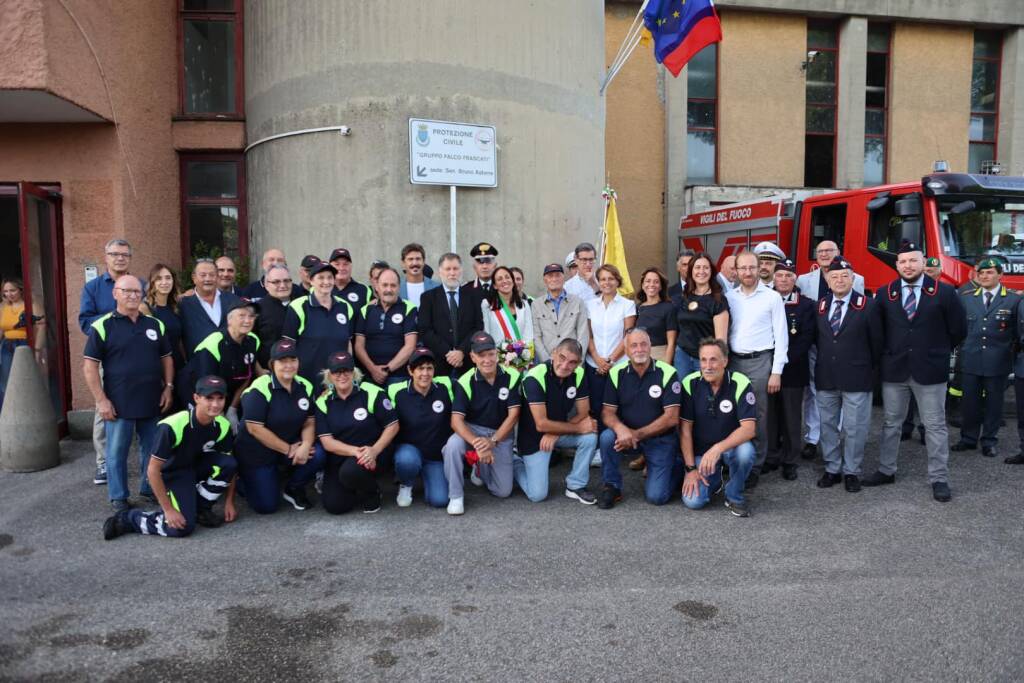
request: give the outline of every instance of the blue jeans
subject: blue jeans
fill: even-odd
[[[293,467],[287,456],[279,453],[277,463],[265,465],[248,465],[239,462],[239,476],[245,488],[246,499],[251,509],[259,514],[270,514],[276,512],[280,506],[281,492],[278,467],[287,466],[289,476],[284,488],[302,488],[313,480],[317,472],[323,469],[326,456],[322,449],[315,449],[314,454],[305,464]]]
[[[133,433],[137,433],[139,440],[140,468],[140,495],[153,494],[147,476],[147,469],[150,456],[156,445],[154,441],[157,431],[158,417],[143,419],[131,419],[117,418],[105,422],[105,429],[107,444],[106,457],[108,477],[108,496],[110,501],[129,499],[127,462]]]
[[[539,502],[547,498],[549,487],[549,468],[551,451],[539,451],[535,453],[523,456],[515,456],[513,460],[513,473],[516,482],[532,502]],[[575,453],[572,468],[566,479],[566,487],[570,489],[585,488],[589,480],[589,469],[598,441],[596,432],[587,434],[561,435],[554,447],[575,448]]]
[[[402,443],[397,446],[394,457],[394,463],[397,477],[401,485],[412,487],[417,476],[422,476],[424,487],[424,496],[428,505],[435,508],[446,507],[449,501],[448,483],[444,473],[444,466],[443,461],[436,461],[424,460],[422,453],[417,447],[410,444]]]
[[[713,494],[720,485],[722,477],[722,462],[729,466],[730,477],[725,486],[725,495],[728,500],[740,504],[745,504],[744,490],[746,480],[752,468],[756,458],[756,451],[752,443],[748,441],[722,454],[716,467],[715,473],[708,477],[708,484],[698,483],[699,490],[695,496],[684,496],[682,500],[684,506],[691,509],[699,509],[707,505]],[[698,466],[703,456],[695,458]]]
[[[663,435],[649,438],[641,442],[637,450],[643,453],[646,459],[648,472],[644,487],[646,501],[656,505],[662,505],[668,502],[673,490],[678,490],[682,479],[683,463],[678,446],[678,440],[674,431]],[[618,452],[614,451],[615,433],[610,429],[606,429],[600,435],[600,449],[602,457],[602,477],[605,484],[611,485],[622,491],[623,481],[620,469],[622,459],[626,452]]]
[[[681,380],[692,373],[700,370],[700,366],[699,359],[690,355],[677,346],[675,351],[673,364]]]

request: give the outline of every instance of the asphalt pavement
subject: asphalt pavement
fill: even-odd
[[[1018,681],[1024,678],[1024,515],[1021,508],[1024,468],[973,453],[951,455],[952,503],[934,503],[925,473],[925,449],[915,441],[902,444],[897,484],[855,493],[814,487],[822,464],[802,462],[799,481],[790,483],[770,473],[751,495],[752,517],[736,519],[717,501],[704,511],[684,511],[677,498],[662,508],[644,503],[640,475],[628,473],[624,503],[609,512],[584,506],[561,495],[566,463],[553,469],[550,499],[533,505],[517,490],[509,500],[498,500],[467,484],[466,516],[457,519],[425,506],[419,494],[411,509],[396,508],[392,483],[385,483],[385,506],[377,515],[329,516],[319,508],[259,517],[242,504],[238,522],[177,541],[132,535],[104,543],[100,527],[108,512],[104,489],[93,485],[91,444],[64,441],[61,467],[34,474],[0,473],[0,680],[119,681],[205,679],[260,681],[367,680],[927,680]],[[876,464],[879,411],[876,407],[865,471]],[[1016,452],[1017,440],[1010,417],[1002,451]]]

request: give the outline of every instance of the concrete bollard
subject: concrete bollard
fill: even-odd
[[[27,345],[16,348],[14,356],[3,407],[0,413],[0,469],[15,472],[31,472],[54,467],[60,464],[60,450],[58,441],[57,424],[49,394],[35,361],[33,350]]]

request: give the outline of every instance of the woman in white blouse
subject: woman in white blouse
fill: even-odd
[[[600,295],[586,302],[589,317],[590,337],[586,362],[591,368],[590,378],[591,415],[600,422],[600,413],[603,402],[605,384],[609,370],[625,355],[624,332],[635,325],[637,314],[635,303],[617,293],[623,281],[619,271],[614,265],[604,264],[596,272]]]
[[[499,266],[492,275],[493,286],[481,304],[484,329],[500,344],[502,340],[524,342],[533,350],[534,335],[531,309],[524,299],[517,286],[512,271],[504,266]],[[522,368],[528,365],[528,361],[520,361],[512,364]],[[533,359],[532,350],[529,360]]]

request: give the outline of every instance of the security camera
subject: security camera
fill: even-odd
[[[811,50],[806,52],[807,58],[805,61],[801,63],[800,67],[802,71],[806,71],[820,53],[820,51],[815,50]]]
[[[351,134],[351,128],[347,126],[340,126],[339,131],[339,133],[343,136],[350,136]]]

